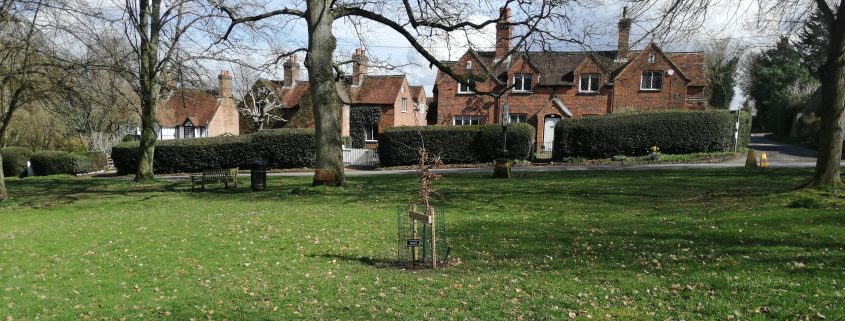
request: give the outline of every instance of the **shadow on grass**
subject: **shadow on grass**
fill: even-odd
[[[377,268],[393,268],[397,267],[397,262],[394,260],[382,258],[378,258],[359,256],[344,255],[332,254],[321,254],[317,255],[307,255],[308,257],[317,258],[317,257],[327,259],[344,261],[345,262],[359,263],[365,265]]]

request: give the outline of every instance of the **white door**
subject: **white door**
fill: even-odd
[[[562,119],[555,117],[547,116],[545,119],[545,123],[543,135],[543,151],[551,151],[553,147],[555,127],[557,123]]]

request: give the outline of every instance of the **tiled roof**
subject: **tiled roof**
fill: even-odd
[[[175,127],[183,124],[186,119],[190,119],[194,126],[206,126],[213,118],[220,104],[216,91],[203,90],[197,89],[176,89],[160,104],[156,110],[156,117],[160,126],[167,127]]]
[[[678,68],[682,70],[685,75],[690,79],[689,86],[705,86],[705,81],[704,52],[678,53],[674,53],[670,52],[666,54]]]
[[[617,72],[625,64],[615,61],[618,51],[591,51],[569,52],[538,52],[518,53],[522,57],[526,57],[528,62],[542,74],[539,85],[551,86],[562,85],[572,85],[574,80],[574,71],[580,65],[592,54],[601,66],[611,72]],[[690,86],[704,86],[704,52],[665,52],[672,61],[691,81]],[[495,51],[476,51],[475,55],[490,69],[494,66]],[[498,76],[506,71],[504,63],[492,72]],[[634,51],[633,56],[640,51]],[[442,76],[438,72],[438,77]]]
[[[353,92],[350,96],[353,104],[391,105],[395,103],[398,94],[405,80],[405,75],[367,75],[359,88],[350,88]]]
[[[418,101],[420,97],[425,97],[424,94],[424,87],[422,86],[410,86],[411,94],[412,98],[414,101]]]

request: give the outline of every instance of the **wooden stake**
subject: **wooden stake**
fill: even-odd
[[[430,226],[431,232],[431,248],[432,268],[437,268],[436,244],[436,220],[435,213],[434,209],[429,207],[429,214],[431,218]]]

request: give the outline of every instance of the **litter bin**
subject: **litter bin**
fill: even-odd
[[[251,175],[251,187],[253,191],[262,191],[266,189],[266,185],[267,165],[263,160],[257,160],[252,164]]]

